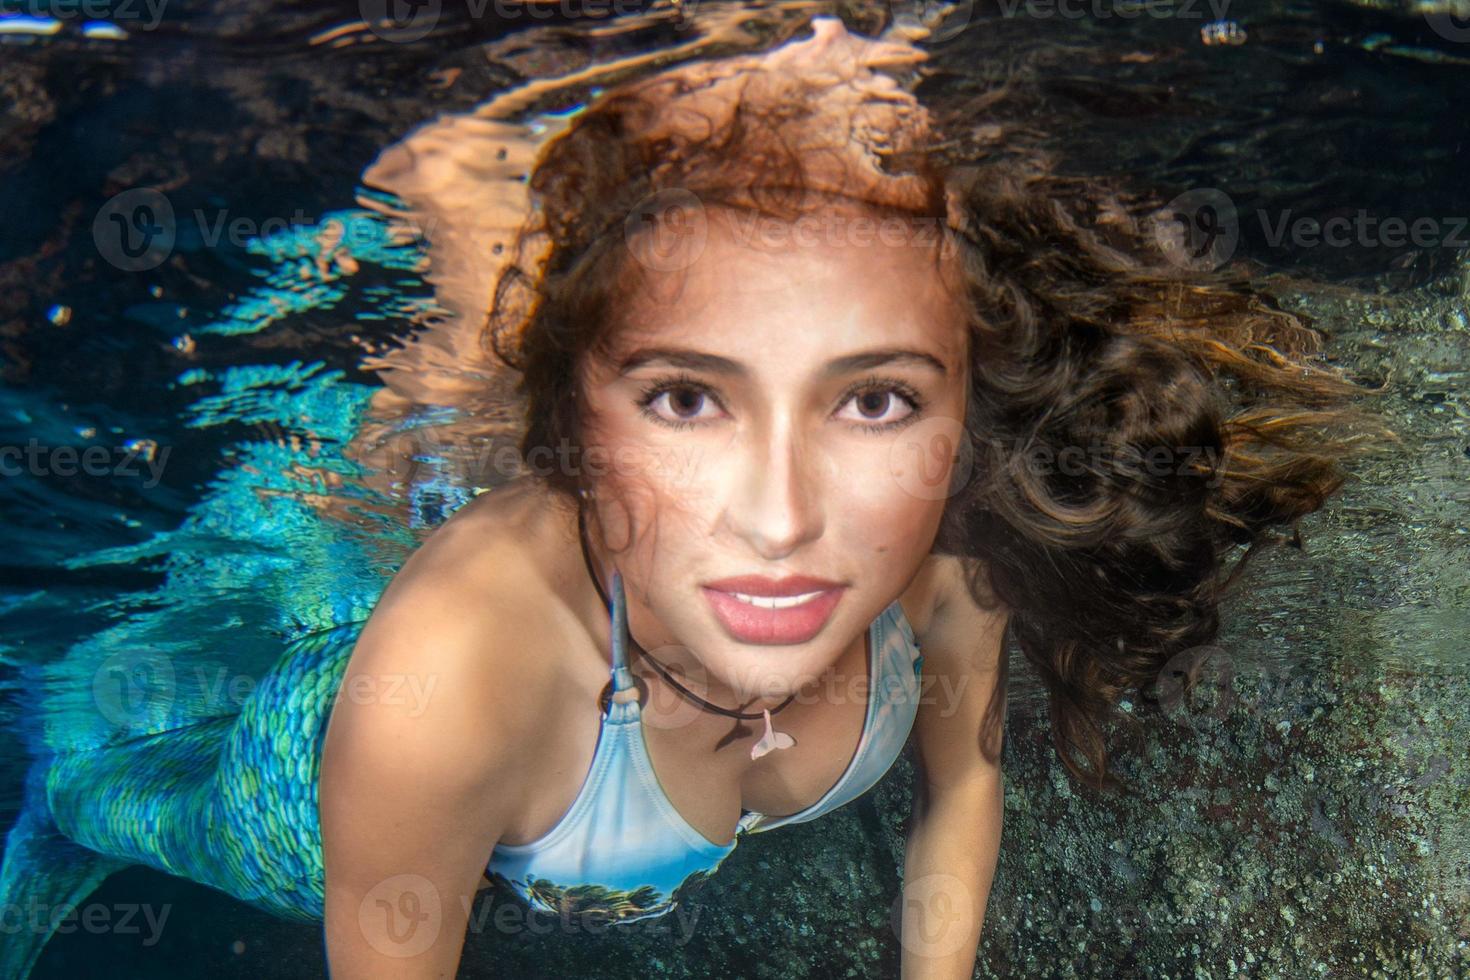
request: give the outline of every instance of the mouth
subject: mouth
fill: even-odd
[[[744,576],[705,584],[702,591],[717,619],[732,638],[743,643],[769,645],[793,645],[808,642],[822,630],[847,588],[840,583],[803,576],[795,576],[779,580],[753,576]]]

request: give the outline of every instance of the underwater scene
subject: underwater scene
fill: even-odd
[[[1105,796],[1077,783],[1057,755],[1048,687],[1011,640],[1004,748],[1004,831],[973,972],[975,977],[1460,977],[1470,972],[1470,7],[1462,0],[630,0],[358,1],[0,0],[0,503],[7,555],[0,584],[0,978],[310,978],[327,976],[317,789],[321,738],[353,647],[394,573],[449,515],[522,473],[513,383],[469,330],[411,339],[446,318],[477,326],[512,248],[527,175],[542,149],[608,88],[674,66],[769,51],[837,21],[855,37],[901,39],[925,52],[913,92],[949,130],[955,160],[992,155],[1013,130],[1048,156],[1063,179],[1108,181],[1158,205],[1157,248],[1179,270],[1238,269],[1270,303],[1321,331],[1323,360],[1374,392],[1365,403],[1396,435],[1280,543],[1253,558],[1221,609],[1218,636],[1171,659],[1147,688],[1124,695],[1109,729],[1110,762],[1132,792]],[[493,874],[470,911],[460,977],[899,978],[921,939],[903,928],[905,838],[918,772],[913,739],[871,790],[815,820],[748,837],[710,874],[694,870],[673,893],[534,880],[535,906]],[[411,682],[378,698],[427,699]]]

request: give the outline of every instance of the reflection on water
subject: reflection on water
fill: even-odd
[[[390,421],[375,374],[407,329],[440,311],[419,243],[383,216],[396,202],[357,180],[378,151],[439,111],[462,111],[524,79],[575,79],[518,90],[527,112],[564,113],[607,84],[660,59],[771,43],[825,4],[731,6],[705,1],[693,13],[664,7],[617,24],[485,25],[454,13],[419,42],[392,42],[303,10],[198,13],[98,49],[75,31],[7,46],[0,77],[13,97],[4,200],[14,224],[0,252],[3,444],[105,448],[95,473],[31,467],[0,482],[10,534],[3,616],[4,800],[18,807],[25,743],[88,749],[235,713],[292,642],[363,618],[415,542],[479,489],[510,473],[493,464],[506,419],[476,451],[474,482],[433,412]],[[1175,666],[1201,679],[1186,697],[1171,672],[1127,710],[1147,723],[1116,761],[1137,795],[1100,802],[1067,783],[1049,746],[1042,689],[1016,657],[1008,737],[1006,835],[981,953],[982,975],[1450,975],[1467,964],[1470,918],[1465,698],[1470,679],[1470,414],[1463,385],[1470,360],[1470,265],[1452,226],[1468,212],[1465,46],[1421,16],[1275,3],[1237,16],[1246,43],[1205,44],[1189,15],[1070,17],[975,5],[938,36],[924,98],[962,119],[985,88],[1011,72],[1031,73],[1035,118],[1070,171],[1122,175],[1165,198],[1203,188],[1226,195],[1240,217],[1237,248],[1286,306],[1310,315],[1328,336],[1328,357],[1390,387],[1376,401],[1404,444],[1360,465],[1337,499],[1302,526],[1304,545],[1260,555],[1229,607],[1216,645]],[[693,922],[662,922],[595,939],[519,920],[470,938],[465,972],[519,975],[818,975],[896,976],[899,945],[891,926],[912,768],[904,759],[872,795],[838,814],[742,848],[704,892]],[[321,976],[320,936],[195,885],[135,868],[114,876],[93,901],[170,906],[173,917],[154,945],[118,930],[74,931],[52,940],[36,976],[110,967],[127,975]],[[101,263],[90,223],[109,197],[131,187],[163,187],[181,230],[170,261],[138,273]],[[1355,219],[1362,212],[1380,224],[1339,247],[1273,233],[1299,217]],[[1417,249],[1384,244],[1384,220],[1434,219],[1438,238]],[[853,26],[881,27],[887,6],[846,4]],[[161,481],[143,464],[164,455]]]

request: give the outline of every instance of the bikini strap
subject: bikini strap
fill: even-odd
[[[613,587],[612,608],[612,635],[613,665],[612,678],[615,691],[623,691],[635,686],[635,680],[627,665],[627,642],[628,632],[626,602],[620,573],[615,570],[612,576]]]
[[[626,603],[620,574],[615,568],[612,577],[612,595],[611,600],[602,589],[588,548],[584,509],[578,507],[578,534],[580,548],[589,577],[602,600],[610,608],[613,660],[610,683],[611,691],[604,687],[602,701],[605,711],[610,694],[636,686],[636,680],[627,666],[627,643],[629,634],[627,626]]]

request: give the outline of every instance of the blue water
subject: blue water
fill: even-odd
[[[6,535],[0,609],[0,830],[15,818],[29,740],[84,746],[234,712],[294,638],[363,618],[414,544],[474,491],[439,478],[433,446],[418,450],[411,481],[376,490],[344,453],[379,382],[360,362],[432,302],[417,245],[393,241],[381,216],[359,203],[361,171],[381,149],[436,112],[465,109],[524,75],[551,74],[676,38],[671,28],[585,43],[532,24],[497,22],[452,11],[424,38],[386,42],[357,29],[339,47],[319,40],[355,20],[332,5],[200,4],[146,28],[109,5],[119,33],[72,18],[0,36],[0,81],[8,106],[0,141],[0,446],[40,453],[0,481]],[[1450,43],[1421,19],[1348,6],[1267,4],[1236,14],[1252,39],[1226,52],[1200,45],[1197,22],[1156,18],[1014,21],[985,13],[938,49],[934,97],[957,105],[1010,54],[1078,47],[1088,53],[1049,78],[1044,102],[1065,159],[1078,171],[1137,174],[1165,189],[1229,185],[1240,199],[1322,215],[1340,207],[1408,216],[1470,214],[1470,131],[1463,110],[1470,45]],[[89,901],[99,919],[58,934],[42,956],[35,977],[322,977],[320,929],[282,921],[202,886],[136,867],[113,876]],[[1373,346],[1415,350],[1410,430],[1445,434],[1448,461],[1424,462],[1427,489],[1403,503],[1407,521],[1428,513],[1443,533],[1466,522],[1463,378],[1469,333],[1447,302],[1465,257],[1461,250],[1303,249],[1271,244],[1254,225],[1241,245],[1263,270],[1391,291],[1426,290],[1376,341],[1358,335],[1344,351],[1369,363]],[[643,975],[652,954],[667,975],[823,975],[821,906],[771,927],[748,888],[733,884],[724,899],[771,930],[756,950],[723,919],[690,946],[652,933],[602,949],[599,976]],[[1463,558],[1394,551],[1409,535],[1384,535],[1396,563],[1364,576],[1356,597],[1394,612],[1408,671],[1430,658],[1457,689],[1466,624],[1464,592],[1444,585],[1429,614],[1409,601],[1432,577],[1463,573]],[[118,193],[162,186],[176,219],[168,259],[148,270],[130,271],[92,224]],[[107,686],[108,668],[138,649],[165,658],[175,685],[163,713],[120,714]],[[858,880],[889,882],[881,806],[869,800],[850,824]],[[517,935],[520,968],[565,976],[585,954]],[[872,945],[873,976],[891,973],[897,948],[881,916],[857,927]],[[1121,955],[1102,967],[1057,955],[1025,969],[1035,975],[1115,975]],[[339,232],[354,268],[317,265],[322,238]],[[1019,722],[1044,716],[1035,685],[1017,678]],[[1348,529],[1388,498],[1370,493],[1335,517]],[[485,944],[467,951],[467,969],[490,970],[497,957]],[[773,874],[787,865],[752,851],[745,874]],[[1301,598],[1301,582],[1265,577],[1286,604]],[[524,30],[527,50],[484,46]],[[57,446],[98,462],[82,473]],[[1011,911],[1004,880],[996,887],[998,915]],[[1330,817],[1313,811],[1324,837],[1338,833]],[[1337,310],[1343,322],[1366,323],[1360,309]],[[1368,490],[1402,480],[1385,470]]]

